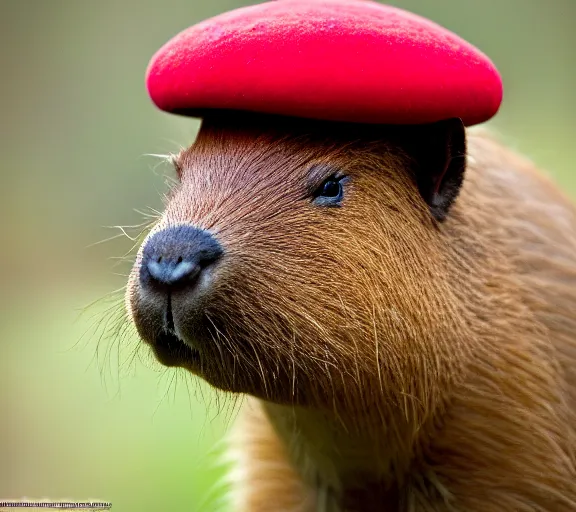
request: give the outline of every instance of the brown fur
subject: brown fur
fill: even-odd
[[[468,161],[464,188],[443,223],[435,221],[418,193],[404,141],[411,129],[360,127],[258,116],[224,115],[207,118],[195,144],[177,158],[181,180],[155,230],[184,222],[212,231],[227,251],[216,271],[213,290],[199,304],[183,294],[173,297],[174,319],[201,347],[201,362],[173,362],[187,368],[220,389],[252,395],[234,435],[239,464],[235,473],[237,510],[336,511],[562,511],[576,508],[576,209],[535,167],[482,133],[468,132]],[[350,175],[342,208],[322,208],[311,204],[309,194],[326,176],[309,177],[313,163]],[[138,259],[130,281],[128,303],[142,338],[152,344],[158,324],[148,320],[157,306],[143,303],[138,291]]]

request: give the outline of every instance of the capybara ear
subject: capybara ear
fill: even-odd
[[[463,181],[466,164],[466,136],[464,124],[458,117],[450,119],[416,127],[406,142],[408,150],[413,162],[413,168],[418,188],[422,197],[428,205],[433,216],[439,221],[443,221],[460,190]]]

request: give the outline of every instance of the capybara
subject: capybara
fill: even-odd
[[[576,511],[576,209],[566,196],[530,162],[506,148],[485,131],[465,128],[457,117],[430,124],[398,126],[354,124],[215,110],[205,115],[196,142],[173,158],[180,183],[172,190],[165,210],[143,243],[129,280],[126,303],[140,336],[164,365],[183,367],[225,393],[248,395],[230,439],[236,465],[232,474],[235,511],[443,511]]]

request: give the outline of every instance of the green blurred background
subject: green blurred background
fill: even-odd
[[[165,41],[192,23],[249,2],[226,0],[91,0],[0,0],[0,212],[2,221],[0,257],[0,498],[98,498],[111,501],[119,512],[216,510],[223,489],[211,490],[223,475],[221,440],[233,415],[208,388],[180,374],[158,368],[144,352],[132,359],[136,339],[106,340],[106,331],[112,331],[111,318],[121,310],[121,303],[99,302],[78,319],[79,308],[122,286],[129,266],[111,259],[128,251],[133,243],[125,236],[100,245],[89,245],[118,233],[103,226],[140,224],[143,216],[134,209],[160,208],[166,168],[148,153],[168,153],[192,142],[199,122],[161,113],[151,106],[142,81],[149,58]],[[391,2],[435,20],[477,45],[493,59],[504,77],[505,97],[502,110],[489,125],[509,143],[544,167],[573,195],[576,191],[576,111],[576,31],[576,0],[400,0]]]

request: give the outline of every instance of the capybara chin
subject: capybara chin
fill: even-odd
[[[143,244],[128,284],[127,305],[140,335],[164,365],[184,367],[223,391],[250,395],[233,434],[235,508],[244,511],[576,511],[576,209],[566,197],[529,163],[482,132],[466,130],[458,118],[419,126],[382,126],[324,122],[244,113],[207,113],[195,144],[174,158],[180,184],[172,191],[165,211]]]

